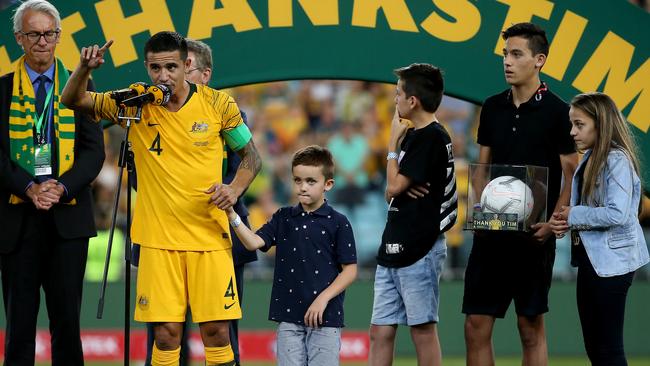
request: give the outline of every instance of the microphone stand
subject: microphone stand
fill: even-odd
[[[131,200],[132,174],[134,170],[133,152],[130,149],[129,134],[132,121],[137,121],[141,120],[142,105],[138,105],[135,116],[126,116],[125,113],[126,106],[120,103],[118,117],[119,121],[124,121],[125,130],[123,139],[121,143],[119,159],[118,162],[119,170],[113,209],[103,276],[98,304],[97,319],[102,319],[103,313],[105,294],[114,232],[115,228],[121,190],[121,184],[125,166],[127,170],[127,202],[126,225],[124,258],[125,262],[125,283],[124,312],[125,316],[124,333],[124,365],[128,366],[130,361],[130,317],[131,261],[131,236],[130,232],[131,226]]]

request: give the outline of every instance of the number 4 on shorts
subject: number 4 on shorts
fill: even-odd
[[[233,283],[233,277],[231,276],[227,289],[224,295],[224,297],[230,297],[232,301],[233,300],[235,299],[235,293]]]

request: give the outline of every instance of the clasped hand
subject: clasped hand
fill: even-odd
[[[552,232],[551,228],[549,224],[550,223],[537,223],[530,226],[530,228],[535,231],[532,235],[532,236],[535,240],[541,243],[544,243],[551,236]]]
[[[551,229],[557,238],[562,238],[569,229],[568,220],[569,215],[571,207],[566,206],[562,206],[560,211],[554,212],[549,222]]]
[[[42,210],[48,210],[55,204],[59,202],[65,191],[63,186],[53,179],[50,179],[41,183],[33,183],[28,189],[26,193],[29,198],[30,198],[37,209]]]

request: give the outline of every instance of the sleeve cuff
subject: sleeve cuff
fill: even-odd
[[[67,188],[63,183],[59,182],[56,183],[62,187],[63,187],[64,191],[64,192],[61,197],[61,200],[64,202],[69,202],[73,199],[72,198],[68,196],[69,192]]]
[[[56,183],[64,188],[64,195],[66,196],[68,195],[68,191],[67,187],[62,183],[60,182]]]

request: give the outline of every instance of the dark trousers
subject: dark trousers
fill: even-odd
[[[628,290],[631,285],[635,272],[613,277],[599,277],[589,262],[582,261],[579,265],[576,290],[577,294],[577,302],[586,352],[593,366],[623,366],[627,365],[624,349],[623,336],[625,304]]]
[[[5,359],[4,366],[33,366],[35,355],[35,339],[38,313],[40,305],[40,287],[44,290],[51,337],[52,366],[71,366],[84,365],[80,333],[80,313],[84,275],[88,249],[88,238],[67,240],[57,236],[51,213],[34,211],[25,216],[24,229],[20,241],[14,251],[1,257],[2,274],[2,286],[6,319]]]
[[[188,320],[189,314],[188,310],[183,330],[181,343],[180,366],[188,366],[190,363],[190,352],[188,339],[189,325],[192,323]],[[231,320],[229,324],[230,343],[234,353],[236,365],[240,364],[238,337],[238,320]],[[244,264],[234,266],[235,275],[238,297],[240,305],[242,307],[243,293],[243,288]],[[147,354],[145,362],[145,366],[151,366],[151,361],[154,338],[154,331],[153,327],[154,323],[147,323]]]

